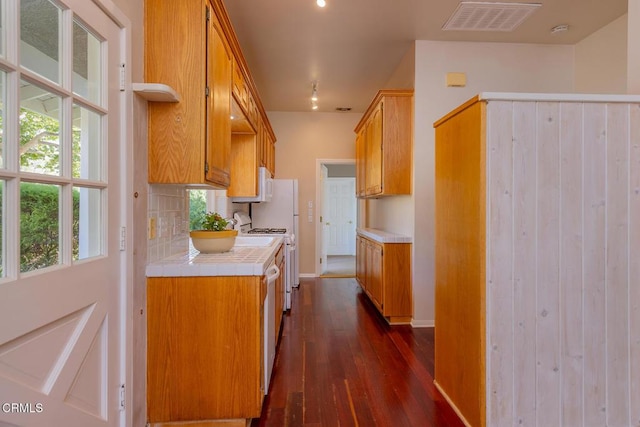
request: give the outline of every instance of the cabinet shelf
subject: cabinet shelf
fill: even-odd
[[[132,86],[133,91],[140,96],[150,102],[180,102],[180,95],[171,87],[165,84],[157,83],[133,83]]]

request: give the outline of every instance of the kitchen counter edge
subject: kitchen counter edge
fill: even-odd
[[[213,254],[202,254],[190,245],[189,250],[163,259],[146,265],[146,277],[182,277],[205,276],[262,276],[273,260],[278,249],[284,241],[282,237],[277,236],[273,244],[266,247],[235,247],[229,252]]]
[[[356,231],[358,235],[365,237],[380,243],[412,243],[412,237],[400,234],[388,232],[382,230],[371,228],[358,228]]]

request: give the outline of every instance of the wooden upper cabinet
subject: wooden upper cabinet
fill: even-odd
[[[205,184],[220,188],[229,188],[236,174],[242,180],[243,175],[257,176],[258,164],[254,155],[233,156],[232,134],[253,135],[256,144],[260,122],[274,142],[275,139],[256,88],[245,61],[222,0],[145,0],[145,81],[151,83],[164,83],[175,89],[182,99],[176,103],[148,103],[149,178],[149,183]],[[248,137],[242,136],[242,144],[246,146]]]
[[[356,197],[360,198],[364,197],[366,193],[365,182],[365,173],[366,175],[365,163],[366,147],[365,149],[366,137],[366,128],[357,133],[356,140]]]
[[[380,101],[368,120],[367,129],[367,136],[365,148],[365,163],[366,167],[365,182],[365,196],[382,194],[383,184],[383,176],[382,172],[383,158],[383,144],[382,137],[383,125],[382,118],[384,101]]]
[[[238,102],[248,114],[249,108],[249,103],[248,99],[249,95],[247,86],[245,82],[245,78],[243,74],[242,69],[239,65],[235,59],[233,62],[233,94]]]
[[[413,90],[380,90],[354,130],[356,134],[356,196],[361,197],[377,197],[393,195],[411,194],[412,188],[411,184],[413,159]]]
[[[229,186],[230,179],[231,127],[231,89],[232,53],[227,43],[219,21],[214,13],[209,12],[208,26],[207,77],[207,111],[206,116],[207,130],[205,174],[205,180],[212,183],[216,183],[226,188]]]
[[[161,0],[145,0],[145,81],[169,84],[181,95],[181,101],[177,103],[148,103],[149,135],[149,183],[208,184],[219,187],[227,187],[229,178],[228,158],[216,158],[206,174],[207,157],[228,156],[230,140],[230,127],[222,125],[229,120],[231,80],[229,49],[224,38],[207,17],[216,18],[206,0],[184,0],[180,2],[172,2]],[[221,119],[226,113],[226,120]],[[207,59],[211,54],[215,57]]]

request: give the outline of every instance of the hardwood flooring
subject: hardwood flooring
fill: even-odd
[[[355,256],[347,255],[327,255],[326,262],[325,271],[320,275],[324,278],[329,277],[334,278],[339,277],[343,278],[350,277],[355,277],[355,267],[356,263]]]
[[[299,289],[292,291],[292,309],[285,317],[269,393],[265,399],[261,418],[252,420],[252,427],[300,426],[317,427],[350,426],[410,427],[449,426],[464,426],[433,384],[434,347],[433,328],[412,328],[408,326],[388,326],[363,293],[354,279],[303,279]]]

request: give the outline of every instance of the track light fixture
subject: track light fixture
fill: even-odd
[[[317,86],[317,82],[315,81],[313,82],[312,83],[312,89],[311,100],[312,110],[317,110],[318,108],[318,101]]]

